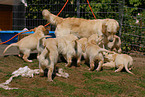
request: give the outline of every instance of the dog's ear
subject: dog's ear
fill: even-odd
[[[106,32],[107,24],[103,24],[102,27],[102,33],[105,34]]]
[[[77,51],[78,44],[77,40],[78,42],[78,39],[73,41],[75,41],[75,51]]]
[[[48,50],[47,55],[49,55],[50,51],[46,46],[47,52]]]
[[[112,55],[112,57],[114,60],[115,61],[117,54],[118,53],[116,53]]]
[[[91,40],[91,43],[95,45],[96,45],[96,41],[95,40]]]
[[[116,20],[117,24],[117,31],[119,31],[120,27],[118,22]]]
[[[56,38],[54,38],[54,39],[56,43],[57,49],[58,47],[58,42]]]
[[[46,29],[43,25],[42,30],[45,31],[46,31]]]

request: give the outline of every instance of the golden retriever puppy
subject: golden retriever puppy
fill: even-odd
[[[76,56],[75,45],[76,47],[75,40],[78,39],[77,37],[72,34],[68,34],[70,35],[67,35],[59,37],[56,38],[58,45],[58,50],[59,54],[62,54],[66,60],[67,62],[66,66],[69,67],[70,67],[72,62],[72,58]]]
[[[88,38],[88,42],[91,42],[93,39],[96,43],[96,44],[102,48],[105,48],[105,46],[104,42],[106,43],[108,41],[104,41],[106,39],[102,39],[102,38],[97,35],[99,34],[93,34]]]
[[[77,65],[80,66],[81,59],[82,55],[86,60],[85,50],[87,49],[85,48],[88,41],[88,39],[86,38],[82,38],[77,40],[76,39],[77,50],[76,51],[77,61]]]
[[[121,53],[122,49],[121,51],[121,40],[119,36],[115,35],[114,36],[113,40],[114,41],[110,42],[104,37],[104,39],[100,38],[97,34],[92,34],[88,39],[89,42],[93,40],[97,42],[95,43],[101,47],[101,48],[105,48],[112,51],[113,50],[119,52],[117,53]]]
[[[44,38],[50,38],[52,36],[48,35],[43,36],[45,37],[40,38],[37,45],[37,49],[38,53],[37,57],[39,57],[39,56],[44,49],[47,43],[47,39]],[[55,39],[55,38],[54,37],[54,39]]]
[[[40,57],[37,57],[39,61],[39,67],[40,71],[39,69],[40,75],[41,76],[45,75],[44,74],[44,71],[47,67],[48,71],[48,81],[53,81],[52,78],[52,74],[55,69],[56,64],[58,60],[58,55],[57,42],[55,38],[49,38],[47,39],[46,39],[44,43],[44,47],[45,47],[39,56]]]
[[[107,47],[108,48],[110,49],[108,50],[113,50],[119,53],[121,53],[122,49],[121,48],[121,40],[119,36],[115,35],[114,36],[113,42],[108,42]]]
[[[99,47],[94,40],[93,40],[89,42],[88,42],[87,38],[82,38],[79,40],[77,40],[77,52],[78,50],[77,55],[81,57],[81,55],[85,55],[84,56],[85,59],[89,59],[90,67],[89,71],[90,70],[94,70],[95,62],[95,61],[99,61],[99,64],[96,70],[99,71],[100,71],[102,66],[104,62],[104,58],[102,53],[105,52],[107,52],[112,53],[112,52],[105,49]]]
[[[131,70],[130,66],[131,67],[133,63],[133,58],[130,56],[126,54],[120,54],[116,53],[112,54],[105,54],[105,58],[106,58],[110,61],[104,64],[103,65],[104,68],[105,66],[108,67],[117,67],[118,69],[114,71],[116,72],[120,72],[125,66],[125,70],[129,73],[134,75],[135,74],[128,70]]]
[[[90,35],[94,34],[98,34],[98,36],[102,37],[103,35],[106,36],[109,41],[113,41],[113,38],[115,34],[116,34],[119,29],[119,24],[116,20],[112,19],[96,19],[92,20],[79,18],[62,18],[55,15],[54,15],[47,10],[45,8],[42,12],[42,14],[51,24],[56,25],[56,28],[55,33],[56,37],[60,36],[69,35],[67,34],[72,34],[78,37],[79,38],[86,37],[87,39]]]
[[[28,58],[30,54],[31,50],[33,50],[37,48],[37,44],[39,39],[44,36],[46,30],[44,26],[41,25],[39,26],[35,29],[35,33],[30,35],[23,38],[19,41],[17,43],[13,43],[6,47],[3,53],[4,54],[7,50],[9,48],[13,46],[15,46],[19,48],[20,52],[20,54],[24,54],[23,57],[24,61],[28,62],[32,62],[32,60],[28,60]]]

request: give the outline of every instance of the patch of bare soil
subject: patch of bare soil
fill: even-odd
[[[59,63],[58,62],[57,67],[62,68],[66,71],[65,72],[69,73],[70,77],[67,79],[60,77],[56,76],[54,77],[54,81],[53,83],[49,83],[46,76],[44,77],[39,77],[39,75],[36,75],[32,78],[19,77],[14,79],[10,84],[9,86],[12,87],[19,87],[17,88],[33,91],[38,88],[44,88],[43,92],[46,91],[53,94],[53,96],[69,96],[64,92],[68,90],[62,89],[62,87],[66,84],[62,84],[65,83],[71,85],[73,86],[71,87],[78,87],[70,94],[73,95],[79,96],[86,95],[88,96],[93,95],[103,96],[107,95],[114,96],[116,95],[121,96],[139,96],[141,93],[143,96],[142,91],[144,91],[145,91],[145,88],[139,85],[143,85],[145,84],[141,84],[141,80],[145,82],[145,75],[144,71],[145,67],[145,58],[143,57],[133,57],[134,61],[133,65],[134,67],[132,71],[132,72],[136,74],[136,76],[134,76],[130,74],[128,74],[125,70],[119,73],[114,73],[115,69],[105,68],[101,69],[103,70],[99,72],[95,71],[91,71],[87,70],[90,68],[85,64],[81,64],[81,67],[79,67],[73,66],[69,68],[64,66],[66,64],[63,62]],[[22,59],[15,55],[6,56],[4,57],[0,57],[0,83],[4,82],[10,77],[12,72],[16,70],[20,67],[22,67],[26,66],[26,65],[32,69],[36,69],[40,66],[38,66],[38,62],[36,58],[36,54],[34,54],[29,58],[33,60],[33,62],[31,63],[27,63],[22,60]],[[119,86],[124,88],[123,90],[122,88],[121,94],[118,94],[119,91],[114,91],[114,93],[112,94],[106,94],[106,90],[102,90],[107,88],[104,86],[98,86],[99,84],[102,85],[107,83],[111,83],[112,86],[114,82],[116,86],[117,85],[119,85]],[[95,91],[101,91],[100,94],[95,94],[94,90],[87,89],[92,87],[95,88],[95,87],[99,89]],[[21,94],[17,94],[10,92],[9,91],[9,96],[17,96]],[[91,78],[87,78],[85,74],[90,74]],[[5,95],[0,93],[1,97]],[[59,83],[63,85],[61,86],[58,85]],[[96,80],[96,82],[92,81],[90,80]],[[141,92],[137,90],[140,89],[141,91]],[[127,93],[131,92],[131,94],[129,94]],[[26,94],[22,95],[25,96]],[[3,91],[5,90],[0,90]],[[98,79],[98,83],[97,81]],[[133,93],[134,91],[134,95]]]

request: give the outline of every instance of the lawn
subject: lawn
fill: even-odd
[[[65,61],[58,63],[57,66],[59,68],[63,68],[65,72],[69,73],[69,78],[66,79],[61,77],[56,76],[55,75],[53,79],[54,81],[53,82],[49,82],[48,83],[46,75],[45,77],[41,77],[38,75],[36,75],[32,78],[28,78],[19,76],[19,77],[13,79],[9,86],[12,87],[16,87],[20,89],[14,90],[5,90],[1,88],[0,89],[0,97],[52,97],[56,96],[63,97],[92,97],[97,96],[95,97],[102,96],[110,97],[127,96],[141,97],[145,96],[145,59],[143,55],[143,57],[137,56],[139,57],[135,56],[133,58],[134,60],[132,72],[135,73],[135,76],[128,73],[125,70],[121,72],[117,73],[114,72],[116,68],[104,68],[99,72],[95,71],[91,71],[87,70],[89,69],[88,65],[87,65],[82,62],[81,67],[71,66],[73,67],[65,67]],[[33,59],[33,63],[28,63],[23,61],[22,59],[17,56],[12,55],[10,56],[0,57],[0,83],[5,82],[10,77],[12,72],[21,67],[27,66],[32,69],[37,69],[38,67],[38,62],[35,56],[31,58]]]

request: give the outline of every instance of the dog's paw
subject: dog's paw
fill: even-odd
[[[48,79],[48,82],[53,82],[53,80],[52,79]]]
[[[64,65],[67,67],[68,67],[72,66],[69,64]]]
[[[118,72],[116,69],[115,72]]]
[[[32,60],[28,60],[28,62],[34,62]]]
[[[90,68],[87,70],[92,71],[95,69]]]
[[[80,63],[77,63],[77,67],[80,67]]]
[[[129,70],[132,70],[132,68],[129,68]]]
[[[98,72],[101,70],[97,69],[95,70]]]

